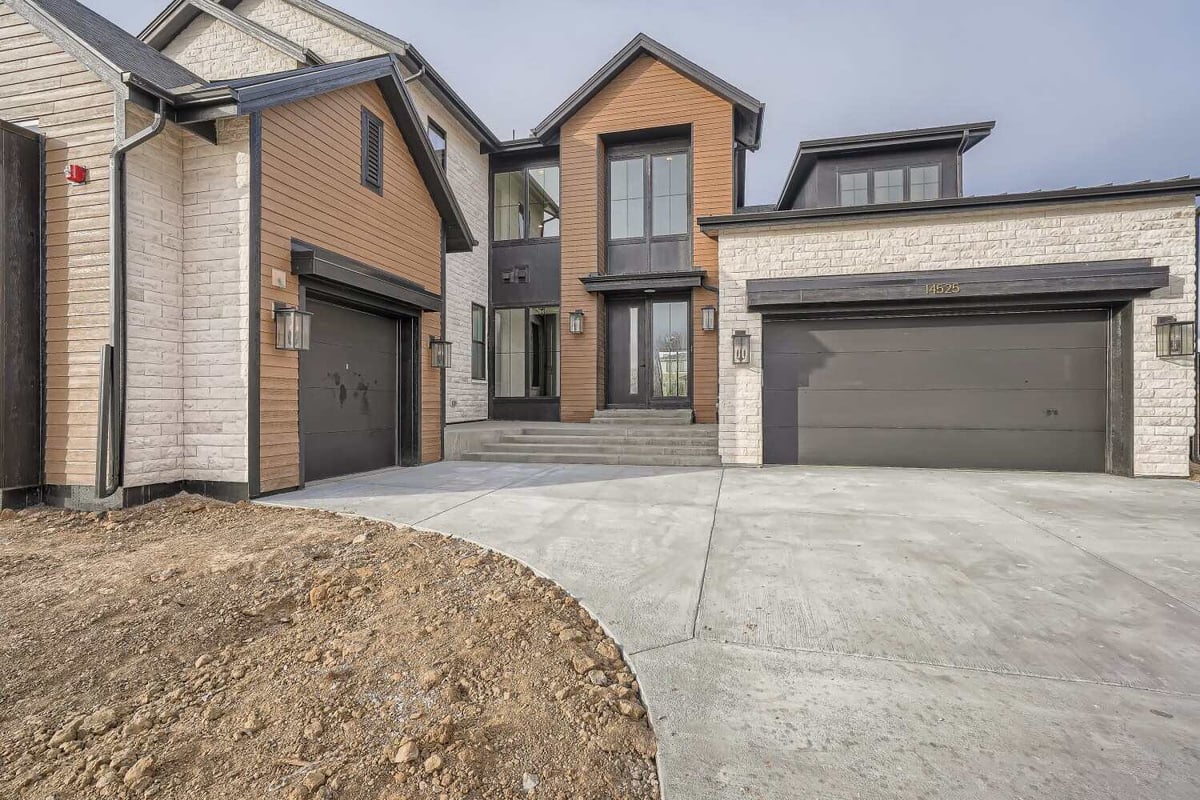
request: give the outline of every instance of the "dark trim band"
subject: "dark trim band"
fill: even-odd
[[[310,281],[348,287],[383,301],[388,305],[401,304],[414,307],[422,311],[437,312],[443,309],[442,296],[384,270],[297,240],[292,241],[292,272]]]
[[[702,286],[705,275],[704,270],[688,270],[671,272],[604,275],[591,275],[579,278],[588,292],[603,294],[618,292],[654,291],[693,288]]]

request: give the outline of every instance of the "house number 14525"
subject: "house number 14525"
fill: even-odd
[[[930,283],[926,285],[926,294],[956,294],[960,292],[960,285],[957,283]]]

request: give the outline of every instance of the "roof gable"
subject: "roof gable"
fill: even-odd
[[[761,139],[764,104],[643,33],[640,33],[547,117],[533,129],[534,136],[543,141],[554,139],[564,122],[579,111],[614,79],[642,56],[648,56],[668,66],[733,105],[736,120],[735,139],[749,149],[757,149]]]

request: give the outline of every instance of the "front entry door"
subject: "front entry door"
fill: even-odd
[[[607,403],[609,407],[691,407],[690,300],[686,297],[643,296],[635,298],[615,298],[607,300]]]

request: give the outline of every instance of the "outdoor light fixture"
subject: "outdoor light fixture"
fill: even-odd
[[[584,311],[581,309],[577,309],[569,313],[569,332],[572,334],[582,334],[584,327]]]
[[[430,360],[431,366],[437,369],[448,369],[451,365],[451,353],[452,343],[430,335]]]
[[[716,328],[716,308],[713,306],[706,306],[701,308],[701,327],[703,331],[714,331]]]
[[[312,313],[301,310],[294,306],[276,303],[274,310],[276,329],[276,348],[281,350],[302,351],[310,350],[311,323]]]
[[[750,364],[750,335],[744,330],[737,330],[732,335],[732,364]]]
[[[1191,356],[1195,354],[1195,343],[1196,333],[1194,321],[1178,321],[1172,316],[1164,316],[1156,319],[1156,353],[1159,358],[1167,358]]]

